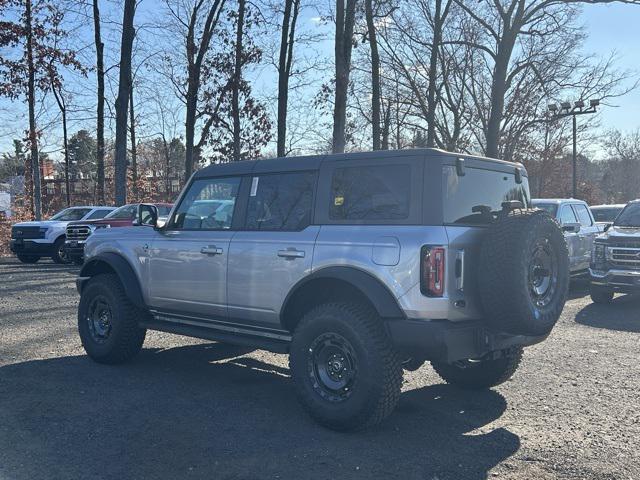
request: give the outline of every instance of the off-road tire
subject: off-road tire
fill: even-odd
[[[51,257],[55,264],[70,264],[71,260],[63,253],[65,238],[61,237],[61,238],[57,239],[53,247],[53,252]]]
[[[138,323],[147,313],[130,302],[126,295],[118,277],[113,274],[100,274],[90,279],[83,289],[78,309],[78,328],[82,344],[87,354],[96,362],[106,364],[120,364],[128,361],[140,352],[146,335],[146,329],[140,327]],[[103,343],[97,342],[92,334],[89,320],[91,303],[98,297],[106,302],[111,312],[111,331]]]
[[[515,334],[539,336],[548,334],[559,318],[567,298],[570,277],[568,251],[565,239],[559,224],[546,211],[522,209],[500,214],[495,223],[491,225],[483,240],[476,277],[481,304],[487,324],[495,330]],[[532,278],[534,272],[550,271],[549,288],[542,298],[533,293]],[[534,253],[543,250],[552,269],[533,268],[537,258]]]
[[[294,332],[290,353],[290,368],[298,398],[310,416],[323,426],[340,431],[358,430],[379,423],[393,411],[399,399],[403,374],[401,361],[388,336],[381,320],[373,310],[365,305],[342,302],[321,304],[304,315]],[[357,366],[354,382],[347,398],[332,401],[327,395],[319,392],[319,383],[314,375],[316,370],[314,359],[317,352],[312,351],[315,342],[327,335],[337,335],[349,342]]]
[[[461,388],[473,390],[479,390],[488,389],[501,384],[510,379],[517,369],[522,358],[523,352],[523,348],[516,348],[511,350],[503,356],[497,359],[490,359],[475,361],[467,361],[457,362],[453,364],[432,361],[431,364],[438,375],[446,382],[450,384]]]
[[[600,304],[607,304],[611,303],[614,297],[614,292],[613,290],[601,287],[597,287],[592,285],[590,288],[590,296],[593,302]]]
[[[35,255],[17,254],[17,257],[20,262],[26,264],[33,264],[38,262],[40,258],[40,256]]]

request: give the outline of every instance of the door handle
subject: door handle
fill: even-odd
[[[280,257],[286,258],[287,259],[292,260],[296,258],[304,258],[305,256],[305,251],[294,249],[296,248],[287,248],[289,249],[279,250],[277,254]]]
[[[208,245],[210,246],[202,247],[200,251],[200,252],[204,254],[211,255],[218,255],[223,253],[223,249],[219,248],[214,245]]]

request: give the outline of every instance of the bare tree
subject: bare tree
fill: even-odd
[[[277,155],[281,157],[286,155],[287,123],[287,115],[289,91],[289,82],[291,75],[295,37],[296,24],[300,8],[300,0],[285,0],[285,4],[282,22],[278,66],[278,97],[277,102],[278,106],[277,115]]]
[[[344,152],[346,143],[345,135],[346,121],[347,97],[351,67],[351,57],[357,0],[346,0],[346,7],[345,0],[336,0],[335,57],[335,98],[333,118],[333,131],[332,152],[337,153]]]
[[[94,38],[96,54],[97,99],[97,104],[96,137],[97,142],[96,163],[96,185],[97,201],[100,205],[105,203],[105,168],[104,164],[105,156],[104,125],[105,89],[104,46],[101,35],[101,25],[99,4],[99,0],[92,0],[93,10]]]
[[[373,0],[365,0],[365,13],[367,28],[367,34],[370,48],[371,60],[371,87],[372,93],[371,97],[372,109],[371,121],[372,125],[372,146],[373,150],[379,150],[381,146],[381,134],[380,130],[381,122],[381,103],[380,80],[380,59],[374,15]]]
[[[236,36],[234,52],[234,73],[231,87],[232,93],[232,101],[231,105],[232,111],[233,128],[232,132],[233,136],[233,161],[239,161],[241,157],[241,126],[239,102],[240,88],[240,83],[242,76],[243,31],[245,22],[246,0],[238,0],[238,7],[236,31]]]
[[[115,105],[116,111],[115,163],[114,179],[115,183],[115,199],[116,205],[124,205],[127,200],[127,125],[128,107],[131,95],[131,68],[133,41],[135,36],[134,21],[136,4],[134,0],[125,0],[124,7],[122,30],[119,77],[118,94]]]

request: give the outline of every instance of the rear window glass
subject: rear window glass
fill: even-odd
[[[450,224],[486,224],[490,222],[492,217],[477,210],[488,209],[495,213],[502,209],[502,203],[506,201],[520,200],[527,208],[530,204],[530,198],[527,178],[523,175],[521,184],[516,183],[514,174],[474,168],[466,168],[463,176],[457,175],[455,166],[443,166],[443,206],[444,222]]]
[[[329,216],[332,220],[394,220],[405,219],[409,216],[410,194],[410,182],[411,178],[409,165],[381,165],[359,167],[337,168],[334,172],[332,180]]]
[[[558,204],[542,203],[538,203],[534,201],[533,206],[536,208],[544,210],[548,212],[551,216],[555,217],[557,213]]]

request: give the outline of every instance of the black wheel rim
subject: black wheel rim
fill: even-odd
[[[557,287],[557,272],[555,264],[555,253],[549,240],[545,238],[537,241],[532,247],[528,274],[529,294],[534,304],[538,307],[546,307],[552,300]]]
[[[86,320],[88,324],[89,332],[92,340],[99,344],[102,344],[106,342],[110,335],[112,330],[112,311],[105,297],[98,295],[90,303]]]
[[[336,333],[324,333],[315,339],[309,348],[308,363],[308,371],[314,390],[321,396],[331,402],[343,402],[352,395],[357,375],[357,360],[354,349],[348,340]]]
[[[57,255],[63,263],[70,263],[70,259],[64,247],[64,244],[61,244],[58,249]]]

